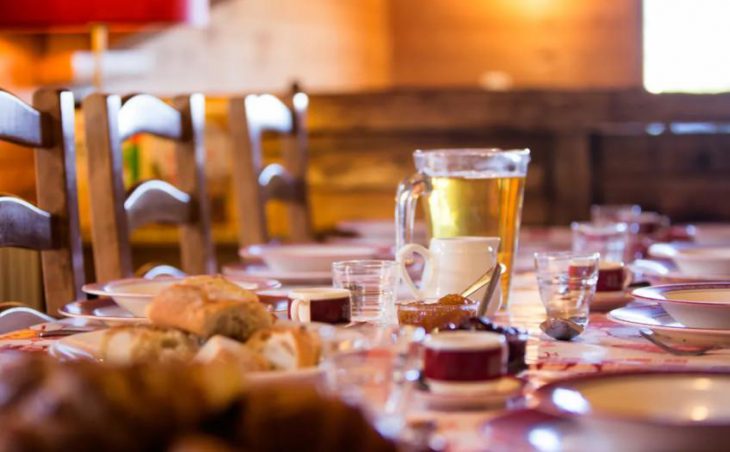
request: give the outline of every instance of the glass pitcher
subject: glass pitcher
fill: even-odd
[[[501,241],[497,259],[507,268],[502,280],[503,306],[507,305],[514,257],[520,226],[525,179],[530,158],[530,149],[506,150],[492,149],[460,149],[416,150],[413,155],[417,173],[399,185],[396,198],[396,243],[397,249],[412,241],[415,218],[415,209],[418,199],[423,198],[427,228],[431,237],[480,236],[499,237]]]

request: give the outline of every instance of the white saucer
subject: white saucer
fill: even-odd
[[[263,266],[250,266],[240,263],[224,265],[222,271],[224,275],[233,277],[246,276],[254,276],[262,278],[270,278],[278,280],[287,285],[294,284],[302,284],[306,285],[323,284],[330,285],[332,282],[332,276],[331,271],[299,272],[279,272]]]
[[[518,398],[522,393],[525,382],[515,377],[509,376],[505,376],[500,379],[498,384],[494,385],[494,389],[487,391],[482,390],[471,393],[465,392],[453,393],[437,393],[420,386],[413,392],[414,402],[423,406],[428,409],[448,411],[469,410],[503,407],[511,400]]]
[[[608,313],[608,319],[621,324],[638,328],[649,328],[660,336],[664,336],[674,341],[688,344],[713,346],[718,345],[730,345],[730,329],[716,329],[694,328],[687,327],[675,320],[659,305],[638,305],[629,306],[614,310]]]
[[[79,300],[65,305],[59,309],[59,314],[65,317],[89,320],[101,321],[108,325],[148,323],[148,319],[136,317],[131,313],[118,305],[111,298],[98,298],[91,300]]]
[[[642,276],[650,283],[654,285],[701,282],[708,282],[725,281],[730,280],[730,275],[723,276],[690,274],[679,271],[673,264],[660,261],[645,259],[641,259],[634,262],[628,266],[633,272]]]
[[[609,292],[596,292],[591,300],[590,305],[591,311],[600,312],[606,312],[624,306],[629,302],[633,300],[633,297],[625,291],[613,291]]]

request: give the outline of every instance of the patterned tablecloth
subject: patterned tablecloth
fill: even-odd
[[[527,349],[527,369],[523,376],[529,381],[527,403],[530,404],[529,390],[560,377],[574,374],[623,370],[636,368],[647,369],[667,369],[698,368],[730,371],[730,350],[721,350],[697,357],[679,357],[668,354],[641,338],[637,329],[620,325],[608,320],[604,313],[591,313],[589,325],[583,335],[571,342],[558,342],[542,334],[538,325],[544,318],[544,311],[540,301],[533,274],[516,274],[509,312],[498,316],[498,321],[526,328],[530,334]],[[482,450],[486,445],[480,435],[480,427],[500,411],[430,411],[417,408],[411,415],[412,420],[432,420],[437,423],[438,431],[448,442],[450,450]],[[12,349],[42,352],[54,341],[37,336],[40,330],[60,327],[57,323],[44,324],[0,336],[0,350]]]

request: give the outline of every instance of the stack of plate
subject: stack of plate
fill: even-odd
[[[679,342],[707,345],[730,345],[730,282],[717,282],[715,283],[691,283],[646,287],[634,290],[633,296],[641,300],[653,302],[654,304],[639,306],[629,306],[612,311],[607,315],[610,319],[619,323],[642,328],[648,328],[661,335]]]
[[[62,316],[92,320],[99,320],[109,323],[136,323],[146,321],[145,311],[152,298],[164,289],[181,281],[182,277],[166,277],[156,279],[130,278],[101,283],[93,283],[84,285],[82,289],[85,293],[100,297],[92,300],[79,300],[68,304],[61,308],[59,312]],[[281,283],[277,280],[248,276],[229,276],[228,279],[245,289],[255,291],[274,289],[280,287]]]

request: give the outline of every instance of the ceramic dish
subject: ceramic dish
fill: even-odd
[[[608,445],[606,440],[594,432],[583,429],[574,421],[560,417],[551,415],[532,409],[522,409],[507,412],[489,420],[480,429],[480,436],[484,441],[485,450],[505,452],[511,451],[532,452],[585,452],[589,443],[591,452],[611,452],[616,450]],[[625,438],[627,444],[619,449],[625,451],[634,451],[631,447],[631,438]]]
[[[612,291],[610,292],[596,292],[590,302],[590,310],[596,312],[606,312],[623,306],[634,299],[627,291]]]
[[[271,269],[278,272],[317,272],[330,271],[333,263],[337,261],[365,259],[371,259],[377,257],[380,250],[376,247],[361,245],[333,244],[305,244],[275,245],[256,245],[256,253],[265,264]],[[240,251],[241,256],[252,255],[252,249],[248,248]]]
[[[493,391],[479,391],[475,393],[467,393],[447,394],[432,392],[425,386],[419,386],[414,392],[414,403],[419,404],[427,409],[447,411],[478,410],[490,408],[504,408],[510,401],[520,399],[525,382],[515,377],[507,376],[500,379],[498,384]]]
[[[145,311],[152,298],[164,289],[173,285],[184,279],[177,277],[166,277],[154,279],[134,278],[123,279],[104,283],[96,283],[84,285],[81,289],[86,293],[106,297],[111,297],[114,301],[137,317],[145,317]],[[245,289],[255,291],[277,288],[281,286],[280,282],[276,280],[258,277],[237,275],[230,276],[226,275],[230,281],[235,283]]]
[[[68,336],[55,341],[48,349],[49,355],[62,360],[85,360],[102,361],[101,354],[106,332],[102,329]],[[309,383],[319,381],[323,376],[323,369],[319,367],[313,367],[287,371],[249,372],[245,375],[251,383]],[[326,328],[330,331],[334,326],[309,323],[305,327],[315,329]],[[353,331],[346,331],[348,335],[353,336],[359,334]],[[282,321],[287,324],[292,322]],[[124,345],[115,344],[119,347]]]
[[[628,266],[635,275],[635,280],[645,280],[654,285],[682,283],[711,282],[726,280],[730,280],[730,275],[721,276],[696,275],[681,273],[672,263],[653,260],[638,259]]]
[[[634,290],[631,294],[636,298],[655,302],[661,305],[667,313],[683,325],[693,328],[722,329],[730,329],[730,283],[700,283],[678,284],[645,287]]]
[[[695,450],[701,445],[704,450],[718,450],[726,441],[727,433],[730,429],[730,373],[634,371],[628,372],[595,374],[572,377],[550,383],[538,389],[535,394],[539,410],[554,415],[573,419],[594,432],[612,433],[606,437],[611,442],[619,442],[621,437],[631,437],[638,450]]]
[[[693,275],[704,275],[707,277],[722,277],[730,274],[730,245],[701,245],[683,242],[675,243],[659,243],[651,245],[649,249],[649,256],[666,259],[671,259],[682,273]]]
[[[224,275],[234,277],[249,277],[270,278],[278,280],[287,285],[319,285],[323,284],[330,285],[332,282],[332,275],[331,270],[323,271],[285,272],[276,271],[264,266],[248,266],[244,264],[237,263],[223,266],[222,271]]]
[[[65,305],[59,309],[59,314],[65,317],[89,320],[100,321],[110,326],[125,324],[131,324],[148,323],[147,319],[134,316],[132,313],[118,305],[113,299],[105,297],[88,300],[79,300]]]
[[[670,316],[660,305],[640,305],[638,306],[628,306],[611,311],[608,315],[609,319],[618,323],[637,328],[649,328],[661,337],[665,337],[667,341],[694,345],[711,346],[730,346],[730,330],[720,329],[706,329],[686,327]]]
[[[694,238],[696,243],[701,244],[707,244],[730,243],[730,224],[722,223],[702,223],[694,225]]]

